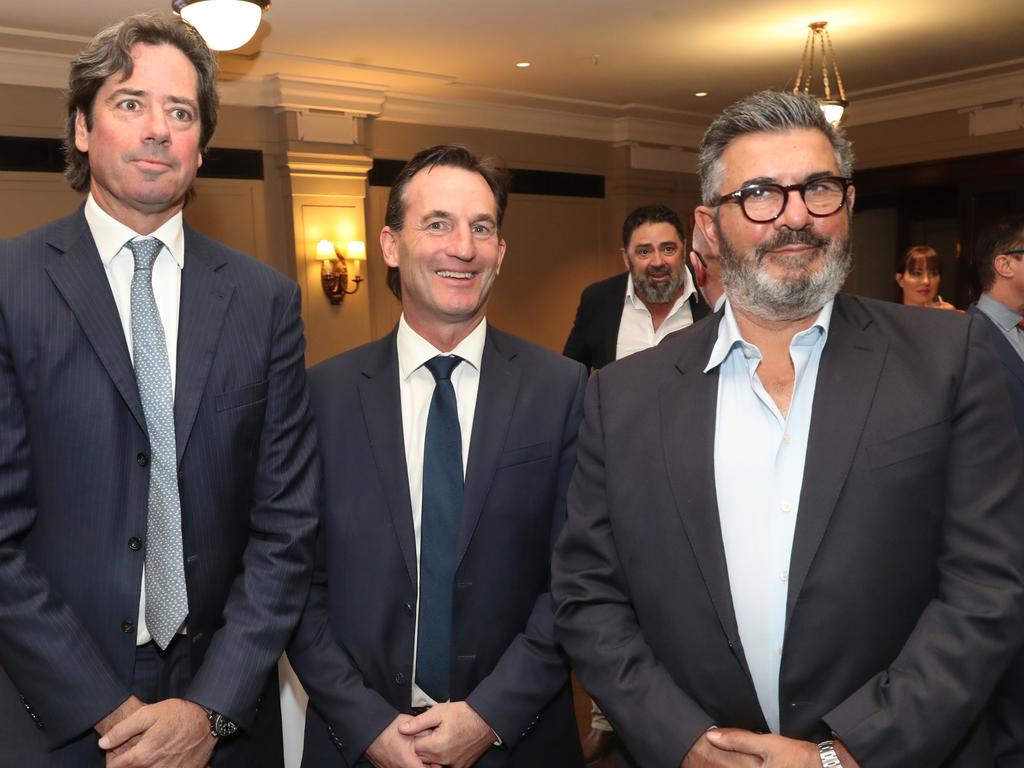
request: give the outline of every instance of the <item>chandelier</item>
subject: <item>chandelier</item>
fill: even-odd
[[[802,92],[813,96],[817,99],[826,118],[832,125],[837,125],[842,118],[846,108],[849,104],[827,27],[827,21],[816,21],[810,23],[803,53],[796,77],[793,93]],[[820,51],[821,61],[821,79],[822,95],[818,96],[811,91],[814,75],[816,51]],[[835,89],[831,86],[834,81]]]

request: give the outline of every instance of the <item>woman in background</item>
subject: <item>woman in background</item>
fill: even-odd
[[[943,300],[938,294],[941,277],[941,267],[938,255],[934,248],[926,245],[916,245],[909,248],[898,263],[895,279],[902,292],[902,303],[906,305],[956,310],[953,305]]]

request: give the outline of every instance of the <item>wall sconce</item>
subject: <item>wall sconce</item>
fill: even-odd
[[[321,261],[321,278],[324,291],[332,305],[340,304],[345,296],[356,293],[363,279],[359,274],[361,262],[366,260],[365,242],[361,241],[349,241],[347,249],[347,255],[340,250],[337,245],[327,240],[320,240],[316,247],[317,258]],[[348,287],[350,278],[347,260],[352,261],[352,280],[354,286],[350,291]]]

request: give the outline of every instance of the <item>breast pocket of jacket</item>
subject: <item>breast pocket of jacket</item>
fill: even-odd
[[[904,471],[912,471],[916,468],[920,473],[941,472],[945,464],[945,455],[949,444],[951,425],[947,419],[939,422],[867,446],[867,453],[872,470],[880,470],[892,467]]]
[[[505,450],[501,456],[498,466],[500,470],[550,458],[551,454],[551,445],[550,440],[525,446]]]

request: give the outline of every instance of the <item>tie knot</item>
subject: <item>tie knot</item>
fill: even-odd
[[[133,254],[135,263],[135,270],[151,270],[154,262],[156,258],[163,246],[163,244],[159,239],[150,237],[138,240],[127,241],[126,245]]]
[[[443,356],[439,355],[429,360],[424,364],[433,376],[436,381],[449,380],[455,367],[462,361],[462,358],[455,356]]]

